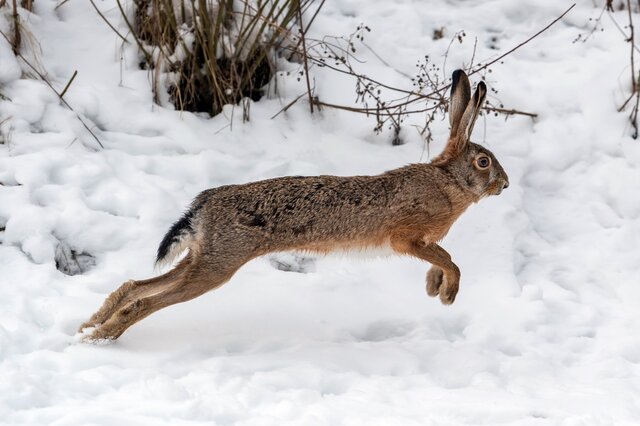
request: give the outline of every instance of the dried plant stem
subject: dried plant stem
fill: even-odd
[[[132,34],[133,34],[137,44],[140,50],[143,54],[148,63],[152,63],[152,56],[148,53],[138,37],[136,35],[135,29],[128,19],[125,11],[120,1],[121,0],[117,0],[117,4],[120,11],[127,26]]]
[[[638,115],[640,104],[640,91],[638,87],[635,65],[634,55],[635,47],[635,36],[634,29],[631,6],[631,1],[627,0],[628,17],[629,21],[628,26],[630,30],[630,34],[627,40],[630,44],[630,54],[631,76],[632,98],[635,94],[635,100],[636,100],[629,117],[630,122],[633,128],[632,138],[637,139],[639,134],[638,123]]]
[[[62,93],[57,91],[53,86],[46,76],[41,73],[32,63],[19,52],[15,55],[20,58],[58,97],[63,105],[73,112],[86,130],[87,130],[98,144],[104,149],[104,146],[95,134],[89,127],[82,118],[75,110],[62,96],[64,94],[75,77],[76,71],[74,74]],[[10,43],[8,36],[4,32],[0,31],[0,35],[2,35]]]
[[[20,21],[17,7],[17,0],[12,0],[13,6],[13,14],[12,12],[13,25],[14,37],[12,42],[8,40],[12,48],[14,54],[16,55],[18,54],[21,43]]]
[[[113,26],[99,9],[95,3],[94,0],[89,0],[91,4],[98,14],[107,25],[114,31],[116,35],[126,43],[130,43],[129,42],[124,36],[119,33],[117,29]],[[64,2],[60,4],[60,5],[64,4]]]
[[[314,101],[310,81],[308,62],[308,58],[306,44],[306,38],[305,29],[303,23],[302,8],[299,2],[297,9],[298,18],[298,22],[301,40],[303,52],[306,52],[303,54],[303,58],[305,73],[305,77],[306,81],[310,112],[312,115],[314,112],[314,106],[313,108]]]
[[[533,119],[538,117],[538,114],[519,110],[514,109],[496,108],[498,107],[485,106],[482,110],[489,112],[495,112],[507,115],[518,115],[527,116]]]
[[[532,118],[537,118],[539,114],[513,109],[509,109],[487,106],[482,108],[484,111],[501,113],[507,115],[520,115]],[[321,101],[316,101],[316,104],[325,107],[343,110],[363,114],[373,114],[370,109],[349,106],[329,103]],[[406,111],[405,114],[410,114],[421,113],[433,110],[435,107],[433,108],[429,108],[411,111]],[[391,113],[379,112],[377,113],[383,117]],[[287,109],[300,98],[300,96],[291,103],[292,104],[287,105]]]
[[[77,69],[76,71],[75,69],[74,72],[72,76],[62,91],[58,96],[61,98],[63,98],[67,91],[70,86],[74,80],[78,73]]]
[[[145,57],[141,64],[141,68],[150,70],[155,102],[164,98],[162,91],[167,91],[171,102],[180,110],[207,112],[212,115],[220,113],[225,105],[242,105],[244,119],[248,119],[249,102],[245,98],[257,100],[263,95],[263,89],[269,82],[277,67],[276,54],[283,44],[293,43],[294,36],[303,42],[312,20],[302,27],[304,14],[313,12],[314,0],[269,0],[265,1],[239,0],[135,0],[135,20],[126,17],[121,0],[117,0],[120,10],[132,36]],[[307,88],[310,99],[310,109],[314,110],[312,81],[308,74]],[[299,38],[296,29],[295,21],[300,22],[301,29]]]
[[[563,12],[563,13],[542,29],[524,41],[500,56],[495,59],[488,62],[470,72],[469,75],[475,74],[482,70],[499,61],[512,53],[531,41],[547,30],[557,22],[560,20],[570,11],[577,5],[574,2],[570,7]]]
[[[308,93],[304,92],[298,96],[275,114],[270,119],[274,119],[279,115],[284,112],[285,112],[301,99],[303,97]]]
[[[63,0],[62,2],[57,5],[54,9],[55,10],[56,10],[71,0]]]
[[[627,40],[631,44],[630,55],[631,73],[632,93],[635,93],[637,91],[637,87],[635,71],[634,54],[634,40],[635,42],[634,29],[631,7],[631,1],[627,0],[627,6],[629,23],[628,26],[630,30],[630,34]]]
[[[322,100],[315,100],[315,105],[375,116],[378,122],[375,130],[380,130],[380,124],[388,120],[397,131],[401,118],[411,114],[427,113],[428,115],[423,133],[427,131],[426,127],[435,120],[435,115],[438,110],[444,111],[448,102],[445,96],[446,91],[450,88],[450,84],[441,84],[427,73],[428,85],[432,90],[425,93],[422,88],[418,91],[405,89],[391,86],[368,76],[356,72],[349,61],[352,57],[351,53],[348,48],[343,48],[324,39],[320,40],[313,40],[313,47],[307,50],[313,50],[317,45],[330,53],[328,59],[321,56],[315,56],[309,51],[301,53],[317,66],[326,67],[332,70],[355,78],[357,86],[376,103],[376,107],[361,106],[342,105]],[[480,63],[469,70],[469,76],[486,69],[527,44],[549,29],[575,7],[575,3],[547,25],[525,40],[498,57],[485,63]],[[508,115],[520,115],[535,118],[538,114],[519,110],[487,105],[484,109],[488,112],[495,112]],[[385,102],[375,93],[371,91],[371,85],[405,95],[400,98]],[[407,109],[411,104],[422,103],[423,107]],[[360,94],[357,100],[364,101]],[[474,44],[474,60],[475,58],[475,42]],[[352,40],[348,40],[350,47]],[[336,61],[335,65],[330,63]]]

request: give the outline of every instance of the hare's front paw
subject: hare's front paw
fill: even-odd
[[[440,267],[432,266],[427,274],[427,285],[426,289],[429,296],[434,297],[439,294],[439,290],[442,284],[443,280],[443,271]]]
[[[459,287],[458,283],[456,281],[455,285],[449,284],[448,281],[445,285],[441,286],[439,294],[442,304],[449,305],[453,303],[457,294]],[[446,282],[446,277],[445,280]]]
[[[460,276],[459,272],[456,268],[449,273],[445,274],[443,270],[436,266],[432,266],[427,275],[427,293],[429,296],[434,297],[439,295],[442,303],[446,305],[453,304],[459,288],[459,282]]]
[[[460,277],[459,273],[454,272],[454,273],[445,275],[443,279],[442,285],[440,286],[439,293],[440,299],[443,304],[448,305],[452,304],[455,299],[459,289],[459,281]]]

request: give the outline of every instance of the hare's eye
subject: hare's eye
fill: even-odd
[[[483,155],[476,158],[476,162],[477,168],[482,169],[487,169],[491,164],[491,159],[487,156]]]

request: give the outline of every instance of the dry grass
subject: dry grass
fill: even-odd
[[[22,39],[22,26],[20,20],[20,16],[18,12],[18,6],[32,12],[34,0],[22,0],[19,2],[16,0],[0,0],[0,8],[7,7],[11,9],[11,14],[10,18],[12,27],[10,36],[5,35],[5,37],[12,47],[13,52],[17,54],[19,52]]]
[[[205,112],[214,115],[222,111],[225,104],[236,104],[244,98],[259,99],[262,94],[261,90],[270,80],[275,70],[275,60],[282,46],[290,43],[297,24],[298,16],[312,8],[312,0],[134,0],[135,10],[133,21],[127,19],[127,23],[144,57],[140,67],[151,69],[153,77],[155,100],[160,103],[168,90],[170,100],[178,109]],[[126,19],[125,11],[121,9]]]

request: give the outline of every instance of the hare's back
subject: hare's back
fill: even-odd
[[[321,237],[326,238],[354,238],[374,232],[380,228],[385,220],[389,205],[393,184],[382,175],[345,177],[333,176],[282,177],[239,185],[235,185],[213,188],[200,194],[194,202],[194,207],[202,210],[208,224],[227,226],[238,225],[266,232],[274,236],[307,240]]]

